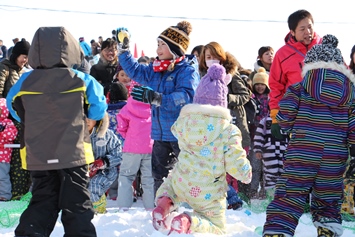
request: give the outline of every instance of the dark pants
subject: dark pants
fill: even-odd
[[[62,211],[61,218],[65,232],[64,237],[96,237],[96,231],[94,226],[91,222],[94,216],[94,212],[90,198],[89,192],[87,188],[89,180],[87,176],[87,165],[61,170],[39,171],[31,171],[33,184],[32,197],[28,207],[20,217],[20,222],[15,231],[15,236],[44,237],[48,237],[52,232],[58,217],[59,212]]]
[[[174,166],[178,159],[179,158],[177,158],[180,152],[180,150],[178,146],[178,142],[177,142],[154,141],[152,153],[152,173],[154,180],[154,193],[155,193],[163,182],[163,178],[167,177],[169,172]]]

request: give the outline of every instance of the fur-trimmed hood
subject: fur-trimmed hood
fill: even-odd
[[[96,133],[98,137],[104,137],[106,132],[107,132],[109,125],[109,117],[107,112],[106,112],[103,118],[99,121],[97,121],[96,126],[94,128],[93,133]]]
[[[225,130],[230,127],[232,118],[229,109],[218,106],[207,105],[197,104],[188,104],[183,107],[178,118],[173,126],[177,127],[176,131],[190,131],[188,134],[188,132],[176,134],[180,142],[187,144],[198,144],[203,145],[208,144],[216,140],[220,135]],[[198,130],[199,131],[205,131],[206,129],[212,133],[208,136],[203,134],[199,134]],[[192,136],[191,134],[195,134],[197,136]]]
[[[334,106],[347,105],[353,102],[355,95],[355,75],[347,68],[345,64],[340,64],[333,62],[329,62],[319,61],[321,62],[306,63],[303,68],[302,73],[303,79],[301,83],[307,92],[315,99],[320,102],[330,106]]]

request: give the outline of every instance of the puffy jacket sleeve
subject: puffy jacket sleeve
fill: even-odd
[[[168,111],[176,111],[176,107],[181,107],[187,104],[192,103],[198,83],[199,79],[199,74],[193,66],[188,65],[183,68],[175,74],[176,78],[176,82],[174,90],[172,93],[163,94],[162,97],[161,107],[164,107]]]
[[[122,146],[121,142],[115,134],[110,130],[106,131],[109,132],[111,134],[107,144],[107,153],[106,157],[109,161],[110,162],[110,166],[109,167],[119,166],[122,160]]]
[[[105,96],[104,95],[104,91],[102,86],[96,79],[91,76],[87,74],[84,74],[83,80],[84,80],[86,87],[86,95],[87,103],[89,104],[88,111],[88,118],[94,120],[101,120],[104,116],[107,109],[107,105]]]
[[[240,130],[236,126],[231,124],[229,129],[228,139],[228,143],[224,146],[225,152],[225,162],[226,172],[238,180],[244,183],[250,183],[252,174],[252,168],[248,159],[247,159],[245,150],[242,147],[242,139]]]
[[[5,85],[7,72],[6,72],[7,70],[4,64],[0,63],[0,98],[4,97],[3,96],[4,89]]]
[[[136,82],[143,85],[147,85],[150,80],[153,79],[153,75],[154,71],[153,72],[152,64],[148,65],[146,65],[138,63],[136,59],[134,59],[131,53],[127,51],[119,55],[119,60],[120,64],[129,77],[133,79]]]
[[[296,116],[297,116],[299,108],[299,103],[301,94],[300,89],[301,91],[301,85],[302,84],[299,83],[292,85],[291,84],[279,104],[280,105],[280,109],[276,117],[277,120],[282,130],[286,132],[290,132],[293,128]]]
[[[279,102],[282,98],[286,90],[286,84],[283,83],[286,81],[284,72],[283,72],[282,68],[282,64],[280,60],[280,55],[278,51],[275,55],[273,62],[270,69],[269,80],[269,84],[271,92],[269,93],[270,99],[269,104],[270,110],[277,109],[279,108]]]
[[[250,90],[248,89],[243,80],[239,75],[240,74],[235,74],[232,78],[232,80],[228,86],[229,87],[228,98],[228,103],[229,107],[232,107],[241,106],[247,103],[249,100],[251,96]]]

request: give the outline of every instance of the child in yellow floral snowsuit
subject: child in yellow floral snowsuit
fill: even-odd
[[[226,207],[226,195],[227,187],[226,176],[227,172],[235,178],[247,184],[251,181],[251,167],[241,143],[241,132],[236,126],[232,124],[230,112],[227,108],[227,94],[228,90],[224,80],[226,75],[224,67],[218,64],[213,64],[201,81],[196,90],[193,104],[185,105],[182,109],[178,118],[171,128],[172,133],[178,138],[180,150],[179,161],[156,193],[156,207],[153,211],[153,226],[159,231],[171,233],[187,233],[200,232],[218,234],[225,234],[226,219],[225,215]],[[172,213],[180,202],[187,202],[194,212],[186,212],[176,216]]]

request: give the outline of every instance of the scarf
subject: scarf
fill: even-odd
[[[181,62],[185,57],[186,56],[182,56],[174,60],[163,60],[155,59],[153,63],[153,68],[154,72],[162,72],[167,70],[169,71],[173,71],[174,69],[175,64]]]

